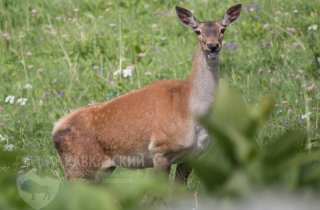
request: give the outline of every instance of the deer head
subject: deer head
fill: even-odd
[[[192,13],[188,10],[182,7],[176,6],[176,11],[177,15],[182,23],[186,25],[191,27],[196,34],[201,45],[203,51],[209,59],[216,57],[218,55],[221,48],[225,30],[226,30],[227,26],[237,21],[240,15],[242,6],[240,3],[229,8],[225,13],[222,19],[217,21],[206,21],[202,22],[198,21]]]

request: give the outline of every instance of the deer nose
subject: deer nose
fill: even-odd
[[[211,43],[207,45],[210,50],[213,51],[215,51],[221,46],[217,43]]]

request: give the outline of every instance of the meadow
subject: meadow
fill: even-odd
[[[180,23],[175,14],[174,6],[179,5],[193,11],[199,20],[221,19],[226,9],[237,2],[229,0],[223,1],[208,0],[190,1],[176,1],[154,0],[150,1],[74,0],[63,1],[59,0],[44,1],[40,0],[0,0],[0,152],[18,154],[11,166],[0,165],[0,174],[12,171],[22,173],[34,168],[43,173],[50,174],[63,182],[64,176],[51,140],[52,127],[58,119],[78,107],[107,100],[161,79],[184,79],[191,71],[192,59],[197,41],[192,31]],[[274,100],[274,108],[270,118],[256,136],[258,142],[264,145],[286,131],[293,130],[307,131],[307,149],[316,149],[320,147],[320,17],[320,1],[290,1],[286,0],[254,1],[244,0],[242,13],[239,21],[227,29],[222,52],[220,66],[221,79],[227,84],[240,92],[245,103],[255,107],[263,96],[272,96]],[[111,178],[116,180],[120,177],[152,173],[151,169],[134,171],[120,169]],[[197,189],[200,185],[196,175],[192,175],[188,188]]]

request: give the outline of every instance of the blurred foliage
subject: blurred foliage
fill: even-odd
[[[175,197],[180,194],[182,197],[183,191],[179,190],[179,187],[169,188],[168,180],[162,177],[145,177],[133,179],[127,183],[102,184],[100,185],[81,183],[68,183],[60,184],[60,188],[54,200],[42,209],[53,210],[60,209],[79,210],[98,209],[109,210],[136,209],[147,209],[154,208],[155,205],[160,205],[164,204],[163,199],[169,197],[169,195],[175,193]],[[17,173],[12,170],[1,171],[0,176],[0,184],[1,188],[0,195],[0,209],[11,210],[32,209],[19,195],[16,185]],[[9,157],[6,159],[11,159],[13,165],[15,160]],[[43,200],[36,200],[36,202],[43,202]],[[0,150],[1,156],[7,156],[3,154]]]
[[[167,178],[160,175],[154,176],[151,175],[136,177],[131,176],[120,179],[121,182],[112,182],[108,184],[90,184],[82,182],[70,183],[60,183],[60,188],[54,200],[42,209],[52,210],[61,209],[78,210],[99,209],[103,210],[142,209],[151,209],[157,206],[165,205],[165,201],[171,202],[179,197],[183,198],[185,197],[185,193],[184,189],[177,185],[169,183]],[[22,210],[32,209],[22,198],[19,194],[16,184],[17,179],[19,175],[24,174],[15,170],[17,167],[17,161],[23,155],[15,152],[7,152],[0,150],[0,184],[1,188],[0,193],[0,209],[11,210]],[[39,177],[46,177],[46,174],[39,173]]]
[[[263,98],[260,103],[253,107],[248,106],[242,97],[237,92],[222,84],[215,100],[214,108],[210,115],[201,119],[202,123],[214,140],[209,150],[199,159],[192,159],[191,161],[196,173],[203,183],[206,189],[213,194],[222,195],[239,195],[243,196],[254,193],[258,189],[273,186],[277,186],[287,190],[294,190],[309,187],[315,188],[319,187],[320,179],[320,168],[319,166],[320,154],[319,150],[306,150],[307,134],[301,131],[288,131],[264,145],[257,140],[262,128],[265,126],[268,119],[273,108],[273,98]]]

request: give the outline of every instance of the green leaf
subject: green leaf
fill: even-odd
[[[266,145],[265,151],[266,157],[266,161],[270,162],[271,164],[278,163],[285,161],[291,158],[296,155],[299,150],[299,148],[304,148],[303,146],[305,142],[306,138],[306,134],[299,131],[292,131],[286,133],[278,138],[272,142]]]

